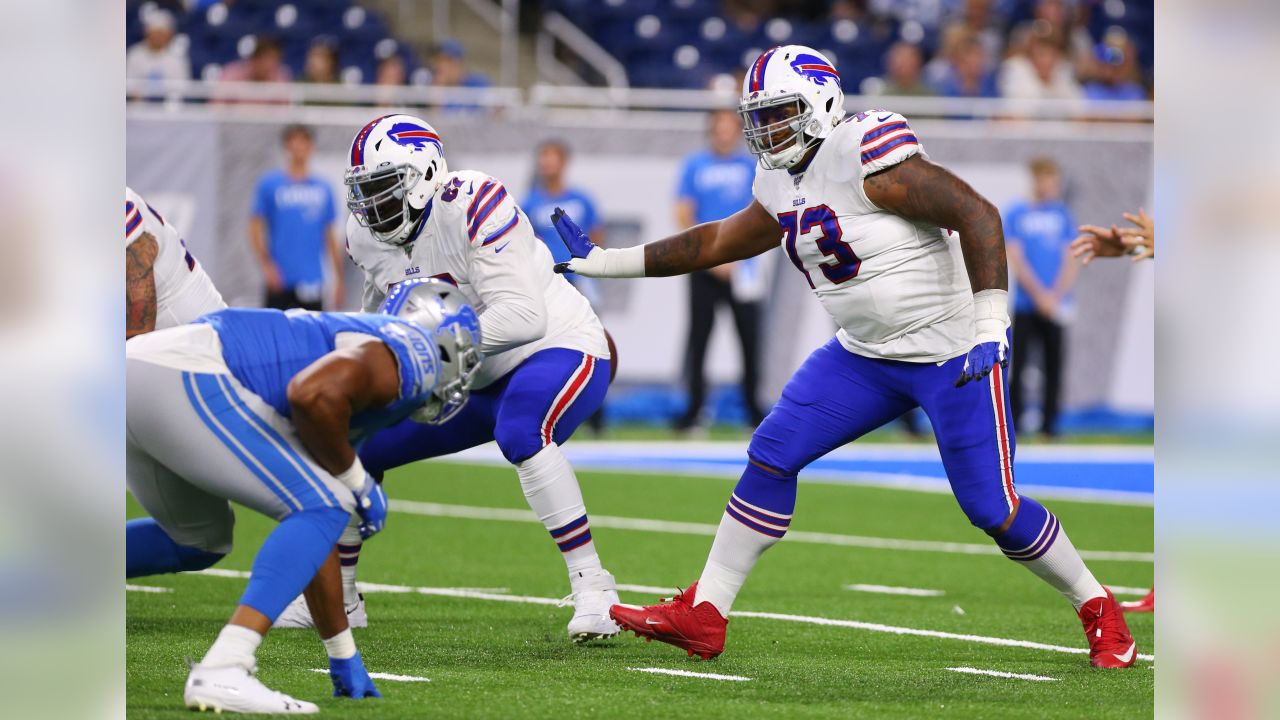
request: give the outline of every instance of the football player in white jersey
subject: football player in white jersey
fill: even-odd
[[[567,631],[575,642],[616,635],[619,629],[608,616],[609,606],[619,601],[613,576],[603,569],[593,541],[582,495],[574,471],[559,448],[582,422],[599,409],[610,381],[611,355],[603,327],[584,296],[552,270],[552,255],[501,183],[480,171],[448,171],[440,137],[423,119],[405,115],[390,115],[375,119],[360,130],[352,142],[346,180],[351,216],[347,224],[348,253],[365,274],[363,304],[366,311],[378,308],[388,287],[411,277],[434,277],[452,285],[478,311],[484,332],[479,348],[484,357],[469,403],[457,417],[437,427],[408,421],[374,435],[359,452],[365,467],[376,474],[419,459],[447,455],[494,440],[515,469],[527,500],[544,524],[567,564],[575,610]],[[353,580],[361,542],[358,533],[348,532],[338,543],[347,600],[353,607],[360,602]],[[305,603],[292,605],[286,623],[307,625]]]
[[[730,606],[761,554],[785,535],[794,511],[797,473],[814,460],[919,406],[929,415],[954,495],[972,523],[989,534],[1005,554],[1048,582],[1073,604],[1084,626],[1093,666],[1128,667],[1137,649],[1114,598],[1087,569],[1054,515],[1034,500],[1016,493],[1013,480],[1014,435],[1004,377],[1009,355],[1006,259],[999,211],[963,181],[929,160],[913,130],[902,115],[882,110],[846,115],[839,77],[829,61],[814,49],[792,45],[766,50],[747,72],[739,109],[748,146],[759,159],[751,204],[734,215],[637,248],[599,249],[561,212],[554,221],[575,258],[557,268],[595,277],[671,276],[759,255],[779,245],[840,328],[835,338],[812,354],[787,384],[777,405],[753,435],[744,472],[731,497],[700,580],[670,602],[645,608],[613,607],[610,614],[623,627],[710,659],[722,651]]]
[[[127,306],[126,339],[148,332],[191,322],[203,314],[226,308],[225,302],[203,269],[188,251],[178,231],[166,221],[132,189],[126,186],[126,302]]]

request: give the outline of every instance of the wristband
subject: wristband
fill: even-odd
[[[334,476],[338,480],[354,492],[358,493],[364,488],[365,480],[367,474],[358,456],[357,455],[352,466],[345,471]]]
[[[633,278],[645,276],[645,268],[644,245],[627,248],[601,248],[591,253],[585,260],[593,272],[598,272],[598,277]]]
[[[328,639],[321,639],[324,645],[330,658],[339,659],[348,659],[352,657],[356,654],[357,650],[350,628],[347,628],[340,633]]]
[[[977,343],[990,342],[1006,342],[1006,331],[1010,324],[1008,309],[1008,294],[1006,290],[992,289],[987,289],[974,294],[974,304],[976,339]]]

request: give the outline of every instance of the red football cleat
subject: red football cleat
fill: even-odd
[[[663,603],[638,609],[621,605],[612,605],[609,616],[620,626],[647,640],[655,639],[686,650],[690,656],[697,655],[707,661],[723,653],[727,621],[709,601],[695,606],[696,582],[689,588]]]
[[[1136,658],[1136,644],[1128,629],[1122,613],[1109,588],[1106,596],[1089,600],[1080,608],[1079,613],[1090,648],[1090,659],[1092,666],[1100,668],[1124,668],[1132,666]]]
[[[1154,587],[1150,592],[1140,600],[1123,602],[1119,604],[1120,608],[1125,612],[1154,612]]]

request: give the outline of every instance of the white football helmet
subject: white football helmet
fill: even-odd
[[[785,45],[767,50],[753,63],[744,80],[739,112],[744,122],[744,135],[749,149],[766,169],[789,168],[801,160],[809,148],[829,135],[845,114],[841,80],[830,61],[815,49],[798,45]]]
[[[425,329],[434,340],[437,359],[436,385],[431,397],[423,407],[414,412],[411,418],[418,422],[432,424],[444,423],[458,413],[467,403],[471,384],[481,364],[479,349],[481,333],[478,315],[454,286],[434,278],[412,278],[391,286],[379,310],[411,322]]]
[[[348,169],[344,179],[347,190],[347,206],[361,225],[368,228],[377,240],[400,245],[409,238],[422,212],[448,173],[441,140],[435,130],[422,119],[401,113],[377,118],[363,127],[356,135],[351,144]]]

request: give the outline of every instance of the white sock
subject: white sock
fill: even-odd
[[[356,654],[357,650],[351,629],[347,628],[340,633],[328,639],[321,639],[330,658],[341,659],[348,659],[352,657]]]
[[[1106,595],[1105,590],[1085,565],[1079,554],[1069,539],[1064,529],[1060,528],[1051,546],[1038,558],[1028,561],[1015,560],[1026,567],[1064,595],[1077,611],[1087,600]]]
[[[572,467],[564,456],[559,446],[553,443],[516,466],[523,492],[530,507],[542,521],[562,552],[571,578],[586,571],[603,569],[593,541],[580,488]]]
[[[254,667],[256,650],[264,637],[247,627],[229,624],[222,629],[217,638],[204,657],[200,664],[207,667],[218,667],[239,666],[248,670]]]
[[[732,605],[747,577],[764,551],[775,544],[779,539],[755,531],[733,518],[726,512],[722,518],[704,569],[699,579],[694,603],[711,602],[723,617],[728,617]]]
[[[359,530],[359,515],[352,513],[352,519],[350,523],[340,536],[337,546],[341,570],[344,600],[345,605],[351,605],[357,602],[359,598],[358,590],[356,586],[356,569],[363,542]]]

